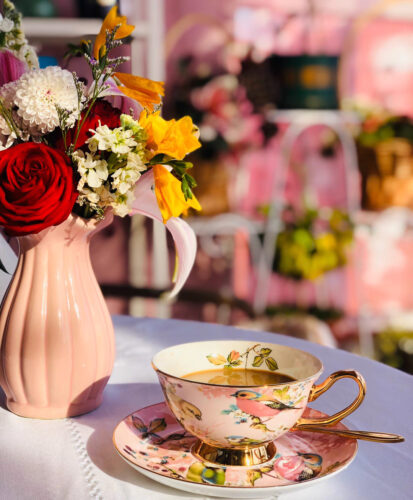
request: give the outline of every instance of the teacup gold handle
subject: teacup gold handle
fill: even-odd
[[[366,392],[366,384],[364,379],[361,374],[353,370],[342,370],[333,373],[323,382],[318,385],[313,385],[310,392],[308,402],[314,401],[321,395],[331,387],[334,383],[343,378],[350,378],[355,380],[359,388],[359,392],[355,400],[347,407],[333,415],[322,418],[300,418],[295,425],[293,429],[299,429],[301,425],[332,425],[340,421],[358,408],[364,399]]]

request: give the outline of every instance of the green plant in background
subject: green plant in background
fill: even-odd
[[[376,356],[379,361],[391,366],[413,374],[413,331],[399,331],[392,329],[388,329],[379,333],[374,337],[376,352]]]
[[[276,244],[276,253],[273,265],[273,270],[280,274],[296,280],[315,280],[327,272],[343,266],[347,263],[347,252],[353,241],[354,226],[348,214],[337,209],[306,209],[302,214],[298,214],[291,206],[284,211],[284,229],[279,233]]]
[[[413,120],[408,117],[392,117],[381,122],[378,118],[374,120],[373,118],[364,121],[362,128],[357,138],[359,143],[366,147],[372,147],[381,142],[394,138],[400,138],[405,139],[412,143],[413,143]]]

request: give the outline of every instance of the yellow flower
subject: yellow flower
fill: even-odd
[[[106,31],[112,31],[116,26],[120,25],[115,35],[115,39],[120,39],[125,38],[131,34],[136,27],[133,25],[128,25],[126,16],[119,16],[117,13],[117,6],[113,6],[105,18],[103,22],[99,33],[96,38],[93,52],[95,59],[99,59],[100,51],[102,47],[105,54]]]
[[[195,196],[191,199],[186,200],[181,189],[181,182],[170,173],[167,168],[162,165],[155,165],[153,168],[155,184],[155,193],[164,223],[171,217],[178,217],[182,214],[186,215],[189,208],[193,208],[197,210],[201,210],[201,206]]]
[[[139,102],[143,107],[153,111],[155,104],[161,104],[161,98],[164,94],[164,83],[151,80],[143,77],[131,75],[126,73],[115,72],[114,75],[122,85],[118,85],[118,89],[127,96]]]
[[[144,128],[148,136],[148,141],[147,146],[150,151],[149,159],[158,154],[165,154],[175,159],[182,160],[186,155],[202,146],[198,140],[199,134],[198,128],[193,123],[190,117],[186,116],[177,121],[173,119],[168,121],[164,120],[160,115],[160,111],[150,114],[143,110],[140,116],[139,121],[140,125]]]

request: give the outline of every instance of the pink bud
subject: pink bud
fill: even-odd
[[[234,350],[230,353],[230,357],[231,361],[235,361],[236,360],[240,357],[240,353]]]

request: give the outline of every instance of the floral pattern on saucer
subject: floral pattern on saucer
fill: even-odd
[[[286,433],[276,441],[276,455],[267,463],[253,467],[220,466],[202,462],[193,454],[191,450],[197,439],[185,431],[172,414],[164,402],[137,411],[120,422],[115,430],[113,438],[116,449],[123,458],[139,468],[180,481],[219,486],[246,488],[272,487],[285,486],[323,477],[348,465],[357,453],[357,444],[355,440],[332,435],[298,431]],[[305,409],[304,417],[316,417],[325,416],[321,412],[311,409]],[[344,425],[340,423],[335,427],[345,429]]]

